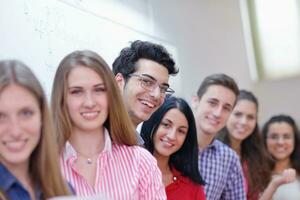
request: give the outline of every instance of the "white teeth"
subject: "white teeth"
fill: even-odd
[[[148,106],[148,107],[153,108],[155,105],[147,101],[143,100],[142,99],[141,103]]]
[[[80,114],[82,115],[82,116],[86,118],[92,118],[97,116],[98,114],[98,112],[85,112]]]

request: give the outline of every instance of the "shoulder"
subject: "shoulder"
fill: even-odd
[[[215,139],[214,143],[217,154],[221,156],[222,158],[230,160],[234,162],[239,162],[239,158],[235,151],[228,146],[221,142],[222,141],[216,140]]]
[[[156,159],[152,156],[150,152],[144,148],[139,146],[131,146],[114,144],[112,148],[113,157],[114,156],[118,155],[119,156],[124,156],[129,159],[139,163],[139,164],[143,164],[144,163],[150,165],[156,164]]]

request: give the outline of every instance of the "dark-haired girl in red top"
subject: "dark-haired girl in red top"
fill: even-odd
[[[187,103],[183,99],[174,97],[168,97],[160,108],[152,115],[148,121],[144,122],[141,131],[141,136],[145,142],[145,146],[154,156],[157,160],[158,165],[162,173],[163,182],[166,188],[166,192],[168,200],[184,199],[187,200],[192,199],[205,200],[204,187],[203,189],[204,182],[199,173],[198,166],[198,152],[196,131],[195,122],[192,111]]]

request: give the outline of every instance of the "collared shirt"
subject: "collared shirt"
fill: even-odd
[[[16,178],[17,177],[13,176],[0,162],[0,188],[5,194],[9,199],[16,200],[31,200],[30,194],[28,192]],[[41,200],[42,198],[42,193],[40,189],[38,188],[36,188],[35,193],[35,197],[37,200]]]
[[[77,158],[77,154],[75,150],[68,141],[66,144],[64,152],[61,157],[61,167],[65,178],[72,186],[75,190],[76,194],[80,196],[88,196],[103,195],[110,199],[120,199],[124,200],[128,199],[132,200],[137,199],[166,199],[165,189],[162,180],[161,173],[157,165],[155,158],[144,148],[137,146],[131,146],[112,144],[108,131],[106,129],[104,135],[105,140],[104,149],[99,155],[97,160],[97,164],[95,184],[92,186],[87,182],[83,176],[78,173],[74,167],[75,162]]]
[[[185,176],[182,176],[180,172],[173,168],[172,169],[173,179],[172,183],[166,186],[166,190],[167,198],[169,200],[203,200],[207,199],[205,198],[204,189],[202,185],[195,183],[189,178]]]
[[[206,197],[207,200],[246,200],[246,196],[244,186],[244,179],[243,174],[238,156],[234,151],[224,144],[218,140],[214,140],[211,144],[201,151],[199,151],[199,167],[200,173],[206,183],[205,187]]]

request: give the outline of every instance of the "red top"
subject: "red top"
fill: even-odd
[[[183,200],[181,199],[188,200],[206,200],[206,199],[203,186],[199,184],[194,183],[190,178],[183,176],[177,170],[173,169],[172,168],[173,178],[173,183],[169,184],[166,188],[167,199],[170,200],[174,200],[178,199]]]

